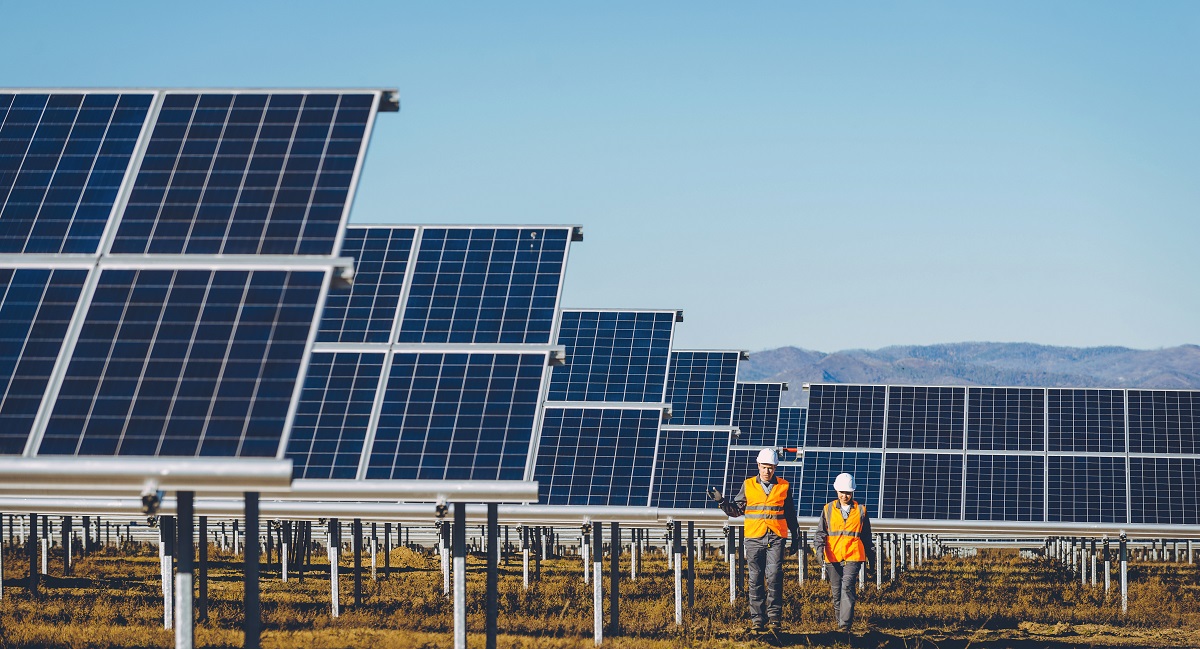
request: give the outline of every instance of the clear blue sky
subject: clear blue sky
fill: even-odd
[[[1153,348],[1200,341],[1200,2],[795,3],[352,2],[45,3],[5,1],[0,20],[0,77],[7,86],[395,87],[402,93],[402,113],[380,116],[352,216],[359,223],[563,223],[584,225],[587,239],[572,250],[564,304],[571,307],[683,308],[676,347],[762,349],[790,344],[820,350],[978,340]]]

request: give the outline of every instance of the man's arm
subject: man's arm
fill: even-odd
[[[814,535],[814,550],[818,561],[823,561],[825,547],[828,535],[828,522],[826,516],[828,506],[822,507],[817,530]]]
[[[745,484],[743,482],[740,490],[733,500],[727,499],[723,499],[717,503],[721,510],[729,516],[736,518],[744,515],[745,507],[747,500],[745,492]]]
[[[864,506],[862,518],[862,527],[861,538],[867,557],[867,563],[874,567],[875,558],[874,545],[869,517],[865,513],[865,508]]]
[[[784,511],[785,521],[791,533],[791,549],[793,553],[801,549],[800,547],[801,539],[797,513],[797,509],[793,491],[789,489],[784,505]]]

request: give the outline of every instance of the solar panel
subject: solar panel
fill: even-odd
[[[777,436],[778,445],[785,448],[802,448],[805,444],[805,429],[808,409],[796,407],[785,407],[779,409],[779,416]]]
[[[655,486],[651,504],[656,507],[679,508],[706,508],[711,502],[705,493],[708,487],[722,488],[728,453],[730,431],[665,429],[660,432],[655,462]]]
[[[366,479],[523,480],[537,411],[546,353],[395,353],[392,360],[378,425],[368,461]]]
[[[1200,453],[1200,391],[1132,390],[1128,391],[1129,415],[1129,451],[1135,453],[1176,453],[1195,454]]]
[[[151,93],[33,93],[0,93],[0,253],[96,253],[152,101]]]
[[[1048,389],[1047,404],[1047,428],[1050,451],[1085,452],[1125,452],[1125,396],[1123,390],[1074,389],[1053,389]]]
[[[566,348],[568,364],[552,370],[548,400],[562,402],[617,402],[664,403],[672,336],[677,311],[586,311],[568,310],[563,312],[557,341]]]
[[[1123,523],[1127,521],[1126,466],[1124,457],[1083,456],[1049,456],[1048,461],[1048,491],[1047,495],[1048,521],[1057,521],[1099,523]]]
[[[331,255],[342,227],[374,112],[375,94],[367,92],[166,92],[111,250],[119,254],[219,254]]]
[[[738,383],[734,407],[734,425],[739,429],[735,444],[739,446],[772,447],[776,446],[776,438],[778,426],[780,396],[786,387],[785,383]]]
[[[677,351],[671,353],[667,385],[667,398],[672,406],[671,425],[692,426],[731,426],[738,364],[742,353],[735,351]]]
[[[353,479],[357,477],[379,385],[386,353],[314,353],[311,358],[288,443],[287,456],[293,460],[293,474],[295,478]]]
[[[273,457],[277,454],[297,379],[306,351],[314,310],[327,276],[327,271],[163,270],[110,269],[102,271],[39,449],[41,455],[73,455]]]
[[[1160,457],[1156,458],[1134,457],[1130,460],[1131,523],[1191,525],[1200,524],[1200,458]]]
[[[533,478],[539,482],[539,503],[552,505],[629,506],[648,506],[661,409],[577,408],[547,408],[544,415]]]
[[[806,445],[810,447],[883,448],[886,386],[813,384],[810,388],[806,430]]]
[[[888,390],[887,443],[888,448],[921,449],[963,449],[965,406],[965,388],[908,386],[890,386]]]
[[[961,518],[963,475],[963,458],[962,454],[898,453],[887,453],[883,477],[882,516],[888,518],[955,520]]]
[[[89,271],[82,269],[0,269],[0,454],[21,454],[24,450],[70,322]]]
[[[339,254],[355,259],[355,276],[352,285],[331,287],[326,297],[317,342],[356,343],[389,343],[392,338],[416,229],[399,227],[349,227],[346,231]]]
[[[869,516],[878,516],[878,505],[882,464],[882,452],[849,452],[809,451],[804,454],[802,471],[803,486],[796,490],[798,516],[819,516],[823,506],[835,498],[836,494],[832,486],[835,477],[842,472],[852,473],[856,481],[855,500],[867,507]]]
[[[968,454],[966,460],[965,519],[985,521],[1042,521],[1045,515],[1046,503],[1044,495],[1045,475],[1045,458],[1040,455],[990,455]]]
[[[968,393],[967,449],[976,450],[1015,451],[1040,451],[1045,449],[1045,390],[1029,388],[982,388],[970,387]]]
[[[443,228],[425,227],[421,232],[412,280],[398,340],[403,343],[482,343],[547,344],[551,342],[567,249],[571,236],[570,228]]]

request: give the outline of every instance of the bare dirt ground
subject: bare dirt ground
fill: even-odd
[[[989,551],[971,559],[940,558],[912,568],[878,590],[872,582],[861,592],[853,635],[834,633],[827,585],[811,567],[805,583],[799,585],[793,563],[785,586],[785,630],[778,635],[756,636],[746,634],[747,615],[744,595],[729,605],[727,564],[714,556],[698,562],[694,607],[686,608],[683,625],[674,624],[673,573],[660,555],[646,556],[637,581],[630,580],[626,553],[621,584],[620,633],[606,632],[604,646],[633,649],[803,647],[937,648],[1200,647],[1200,566],[1141,562],[1131,566],[1129,612],[1122,616],[1117,585],[1106,597],[1103,586],[1080,586],[1077,576],[1046,560],[1020,558],[1015,551]],[[156,550],[148,546],[92,555],[77,561],[73,576],[62,577],[60,556],[53,556],[51,574],[43,577],[40,598],[33,599],[25,586],[27,560],[16,548],[5,549],[3,598],[0,602],[0,648],[172,647],[173,633],[162,626],[162,601]],[[316,564],[300,582],[294,568],[287,583],[281,581],[278,565],[263,566],[263,646],[285,648],[399,647],[440,648],[452,646],[452,605],[442,592],[442,578],[437,557],[401,549],[393,551],[391,578],[371,580],[369,566],[364,569],[362,603],[354,603],[350,556],[342,557],[342,615],[336,620],[329,616],[328,564]],[[513,556],[501,572],[498,647],[512,649],[552,649],[593,646],[592,586],[583,584],[581,560],[574,557],[542,561],[540,578],[523,590],[520,559]],[[213,552],[209,579],[210,619],[197,625],[197,647],[241,647],[242,591],[239,557]],[[468,568],[469,646],[484,647],[484,577],[482,557],[471,557]]]

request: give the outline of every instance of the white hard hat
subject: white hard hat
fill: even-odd
[[[841,473],[835,477],[833,485],[834,490],[840,492],[853,492],[856,488],[854,477],[848,473]]]
[[[779,465],[778,456],[775,450],[771,448],[763,448],[758,454],[756,460],[757,463],[762,464]]]

